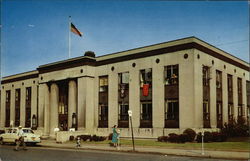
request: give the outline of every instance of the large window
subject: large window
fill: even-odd
[[[216,106],[217,112],[217,128],[222,128],[223,124],[222,123],[222,103],[221,102],[217,102]]]
[[[6,103],[6,105],[5,108],[6,106],[5,111],[5,127],[9,127],[10,125],[10,106],[11,94],[10,90],[7,90],[6,93],[6,101],[5,99]]]
[[[178,128],[179,126],[179,104],[178,100],[167,100],[165,106],[165,127],[170,128]]]
[[[98,127],[104,128],[108,127],[108,76],[100,76],[99,79],[99,101],[98,112],[99,116],[98,121]]]
[[[16,89],[15,94],[15,125],[16,127],[20,125],[20,89]]]
[[[209,105],[207,101],[204,101],[203,104],[203,120],[208,121],[210,121],[210,112]],[[203,126],[207,128],[211,126],[209,125],[207,126]]]
[[[238,117],[243,117],[244,115],[244,109],[243,105],[239,105],[238,108]]]
[[[216,70],[216,88],[222,88],[222,75],[221,71]]]
[[[233,122],[234,116],[234,109],[233,104],[228,104],[228,120],[231,124]]]
[[[121,121],[128,121],[128,115],[129,105],[127,104],[119,104],[119,110],[118,114],[119,114],[118,120]]]
[[[178,84],[178,75],[179,77],[178,70],[178,65],[170,65],[166,67],[165,68],[164,72],[165,78],[165,85]]]
[[[150,68],[146,68],[148,69],[141,70],[140,73],[140,82],[142,88],[144,85],[149,85],[151,88],[152,84],[152,69]]]
[[[99,127],[108,127],[108,106],[106,105],[99,105]]]
[[[210,75],[210,68],[207,66],[203,66],[202,70],[203,78],[203,86],[208,86],[209,85]]]
[[[108,91],[108,76],[101,76],[103,77],[99,77],[99,92],[104,92]]]
[[[26,113],[25,118],[25,127],[31,127],[31,87],[27,87],[26,90],[26,96],[25,109]]]
[[[228,92],[230,92],[230,94],[233,90],[233,82],[232,75],[229,75],[229,73],[227,78],[228,88]]]
[[[141,122],[140,127],[143,128],[152,128],[152,103],[150,102],[145,102],[141,103],[141,113],[140,111],[141,115],[140,120]]]
[[[59,126],[61,131],[67,131],[69,127],[73,126],[72,125],[68,125],[68,86],[69,88],[68,83],[68,81],[60,81],[62,82],[58,82],[57,84],[59,88],[59,101],[58,108]],[[72,117],[71,115],[70,117]],[[77,129],[77,126],[76,127]]]

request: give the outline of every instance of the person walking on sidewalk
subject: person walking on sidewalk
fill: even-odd
[[[16,143],[15,149],[14,150],[18,151],[20,147],[21,144],[23,146],[23,150],[27,150],[26,147],[26,145],[24,141],[24,133],[22,129],[22,126],[19,126],[17,133],[18,137],[19,137]]]
[[[118,135],[116,127],[116,125],[114,125],[113,129],[112,142],[114,147],[117,147],[118,139]]]

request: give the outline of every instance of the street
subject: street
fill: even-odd
[[[214,161],[218,160],[223,161],[222,159],[213,159],[205,158],[191,157],[173,156],[167,155],[169,156],[161,155],[150,154],[140,153],[125,153],[119,152],[99,151],[91,150],[69,149],[59,149],[55,148],[37,147],[28,147],[27,151],[22,150],[18,151],[13,150],[14,146],[8,145],[0,145],[0,161],[193,161],[197,160],[206,161]]]

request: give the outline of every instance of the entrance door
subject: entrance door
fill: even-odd
[[[58,83],[59,89],[59,111],[58,109],[59,115],[59,127],[61,131],[67,131],[68,129],[68,81],[63,81]]]

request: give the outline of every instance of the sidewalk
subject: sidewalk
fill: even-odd
[[[147,147],[149,146],[144,147],[140,146],[136,146],[135,149],[136,152],[143,153],[159,154],[164,155],[168,155],[189,156],[199,157],[214,158],[233,159],[237,159],[248,160],[250,156],[250,152],[234,151],[227,151],[209,150],[205,150],[205,154],[203,155],[201,154],[201,150],[182,149],[176,148],[172,148],[152,147]],[[85,144],[87,143],[81,144],[81,148],[76,148],[76,144],[71,142],[62,143],[58,143],[57,144],[55,140],[41,140],[43,141],[37,145],[39,145],[43,147],[50,147],[68,149],[96,150],[107,151],[126,152],[130,152],[134,149],[133,148],[132,146],[122,146],[118,148],[112,147],[107,144],[108,145],[100,144]]]

